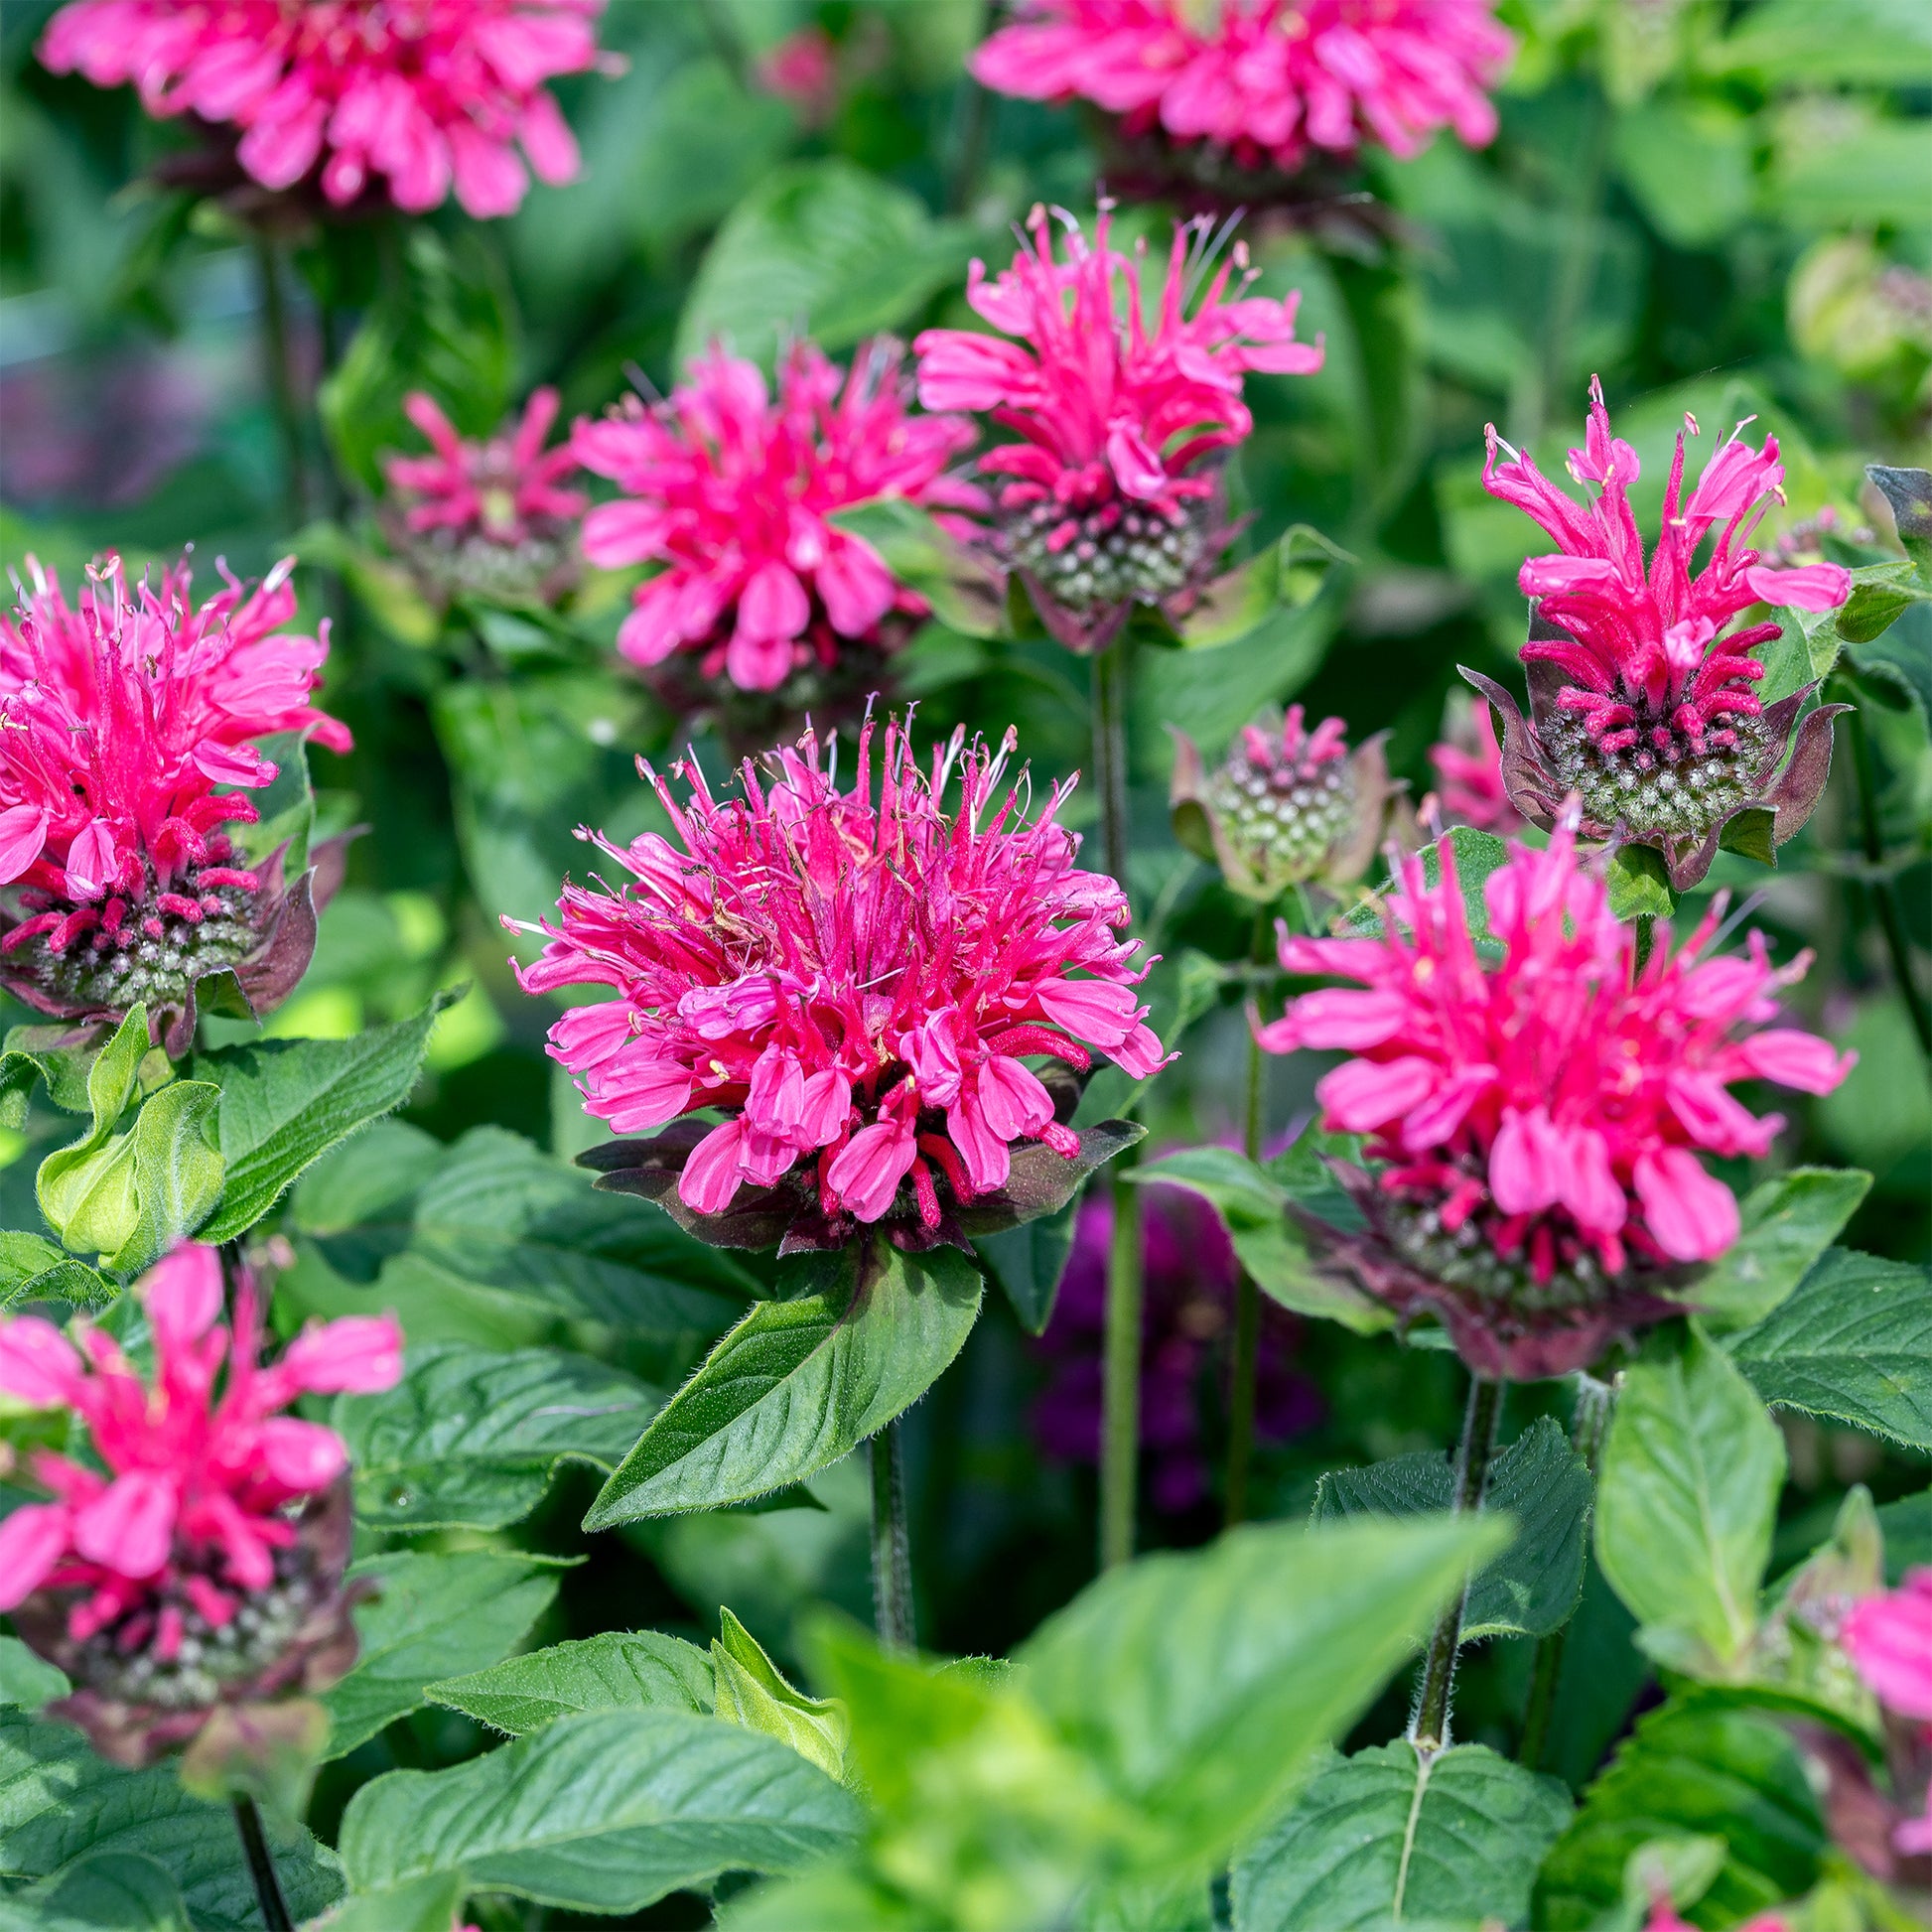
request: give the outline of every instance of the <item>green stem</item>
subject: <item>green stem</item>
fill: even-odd
[[[1093,753],[1107,870],[1125,893],[1132,895],[1129,878],[1130,832],[1128,792],[1126,713],[1128,664],[1126,639],[1122,636],[1094,657],[1092,670]]]
[[[1247,1519],[1255,1431],[1261,1303],[1259,1288],[1245,1267],[1238,1272],[1229,1404],[1229,1437],[1225,1488],[1224,1523],[1229,1528]],[[1244,1150],[1249,1162],[1259,1162],[1262,1145],[1266,1062],[1251,1027],[1248,1042]],[[1249,963],[1257,966],[1265,962],[1270,934],[1268,908],[1257,909]]]
[[[234,1798],[232,1808],[266,1932],[293,1932],[293,1925],[262,1829],[258,1811],[252,1798],[241,1794]]]
[[[292,349],[280,252],[273,242],[258,236],[254,246],[259,287],[264,372],[281,446],[284,472],[284,508],[292,532],[308,520],[307,461],[304,413],[292,360]]]
[[[1554,1716],[1569,1628],[1568,1623],[1538,1642],[1518,1757],[1529,1770],[1541,1769]],[[1573,1446],[1582,1453],[1593,1480],[1597,1466],[1611,1404],[1612,1387],[1581,1372],[1578,1377],[1572,1436]]]
[[[877,1632],[883,1645],[890,1650],[911,1650],[916,1644],[904,1492],[903,1461],[899,1423],[896,1420],[886,1425],[870,1442],[872,1488],[872,1572]]]
[[[1421,1753],[1436,1753],[1449,1743],[1451,1693],[1467,1591],[1467,1582],[1441,1617],[1429,1644],[1415,1716],[1409,1730],[1409,1739]],[[1502,1383],[1474,1377],[1469,1391],[1456,1466],[1453,1507],[1456,1514],[1475,1513],[1480,1509],[1501,1414]]]
[[[954,215],[966,212],[977,190],[979,178],[984,163],[990,113],[990,96],[986,88],[967,73],[959,81],[945,194],[945,211]]]
[[[1872,874],[1867,883],[1887,948],[1894,977],[1924,1056],[1932,1063],[1932,1012],[1918,986],[1911,957],[1910,946],[1891,880],[1876,871],[1883,865],[1882,823],[1878,807],[1872,757],[1861,710],[1856,707],[1845,716],[1861,808],[1863,852]]]

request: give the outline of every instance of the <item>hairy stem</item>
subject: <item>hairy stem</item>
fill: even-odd
[[[872,1510],[871,1552],[876,1627],[882,1644],[893,1650],[912,1650],[916,1642],[904,1492],[903,1459],[899,1423],[895,1419],[871,1439]]]
[[[293,1924],[263,1832],[258,1811],[252,1798],[242,1794],[233,1800],[232,1808],[266,1932],[293,1932]]]
[[[1932,1011],[1918,986],[1909,944],[1892,881],[1876,873],[1883,861],[1882,823],[1877,803],[1873,760],[1861,709],[1855,707],[1845,717],[1860,804],[1863,856],[1874,872],[1867,885],[1885,941],[1895,980],[1924,1057],[1932,1063]]]
[[[1238,1272],[1229,1401],[1229,1433],[1223,1520],[1229,1528],[1247,1519],[1255,1431],[1261,1307],[1259,1287],[1244,1267]],[[1243,1149],[1250,1162],[1259,1162],[1262,1141],[1266,1061],[1251,1028],[1248,1045]],[[1250,952],[1250,963],[1258,967],[1266,960],[1271,930],[1266,907],[1257,910]]]
[[[1561,1678],[1568,1628],[1568,1623],[1538,1642],[1517,1760],[1533,1771],[1541,1768],[1547,1748]],[[1591,1476],[1595,1475],[1612,1400],[1612,1387],[1585,1373],[1578,1373],[1572,1441],[1585,1459]]]
[[[1429,1643],[1410,1738],[1419,1751],[1431,1753],[1444,1749],[1449,1740],[1451,1691],[1467,1594],[1467,1583],[1443,1614]],[[1453,1503],[1455,1514],[1468,1514],[1480,1510],[1501,1414],[1502,1383],[1474,1377],[1469,1390],[1457,1459]]]
[[[276,423],[284,471],[284,511],[292,532],[307,521],[309,510],[305,414],[293,361],[288,312],[283,285],[283,265],[279,248],[268,239],[257,237],[254,248],[259,287],[263,371]]]

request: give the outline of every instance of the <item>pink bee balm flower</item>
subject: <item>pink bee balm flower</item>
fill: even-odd
[[[1493,0],[1024,0],[1015,23],[995,33],[972,57],[971,71],[994,91],[1042,100],[1084,99],[1119,119],[1128,137],[1155,135],[1183,150],[1206,147],[1246,169],[1296,170],[1315,151],[1350,156],[1366,140],[1407,159],[1445,125],[1473,147],[1493,140],[1498,120],[1488,95],[1513,55],[1514,41],[1493,19]]]
[[[1430,748],[1429,757],[1440,783],[1438,805],[1445,821],[1501,836],[1520,830],[1524,822],[1509,798],[1503,774],[1502,754],[1489,705],[1480,699],[1470,704],[1465,693],[1459,706],[1452,707],[1444,739]]]
[[[152,1332],[157,1368],[148,1384],[103,1330],[81,1328],[77,1346],[49,1321],[30,1315],[0,1320],[0,1391],[36,1407],[68,1409],[82,1426],[105,1472],[47,1449],[32,1455],[32,1475],[55,1499],[21,1506],[0,1524],[0,1601],[22,1636],[80,1686],[56,1712],[86,1727],[98,1748],[122,1763],[144,1763],[195,1733],[214,1704],[261,1699],[290,1687],[321,1688],[352,1662],[355,1641],[341,1584],[348,1553],[347,1450],[334,1431],[281,1413],[301,1394],[388,1389],[401,1375],[401,1334],[391,1316],[347,1317],[305,1332],[275,1365],[262,1365],[258,1297],[245,1274],[235,1288],[232,1327],[222,1324],[222,1267],[216,1250],[189,1243],[159,1262],[136,1288]]]
[[[77,1020],[115,1019],[145,1000],[158,1038],[180,1053],[193,1034],[196,983],[207,973],[231,968],[258,1012],[285,998],[306,965],[316,937],[311,882],[283,883],[279,853],[258,870],[242,863],[224,827],[258,820],[247,791],[271,784],[277,769],[252,741],[274,733],[305,732],[330,749],[347,751],[350,735],[309,702],[328,652],[327,622],[315,638],[279,630],[296,613],[288,558],[251,593],[235,581],[196,608],[186,566],[130,592],[119,558],[107,558],[70,609],[57,581],[29,558],[32,589],[0,629],[0,984],[43,1011]]]
[[[1322,366],[1323,347],[1293,340],[1297,295],[1279,301],[1245,294],[1252,272],[1229,293],[1230,274],[1246,265],[1245,246],[1237,244],[1187,314],[1187,291],[1204,271],[1205,223],[1177,226],[1162,297],[1151,327],[1144,314],[1139,263],[1109,246],[1109,212],[1101,209],[1091,246],[1071,215],[1035,207],[1029,224],[1033,239],[992,282],[978,259],[969,266],[968,302],[1000,335],[930,329],[915,340],[920,400],[929,409],[983,411],[1018,437],[979,458],[982,472],[1009,479],[998,491],[994,543],[1003,560],[1021,573],[1048,629],[1074,649],[1097,650],[1111,640],[1134,603],[1173,604],[1203,585],[1233,533],[1222,514],[1218,463],[1254,426],[1241,392],[1246,372],[1310,373]],[[1054,255],[1054,219],[1065,231],[1065,257]]]
[[[1635,450],[1612,434],[1599,383],[1592,379],[1586,448],[1569,452],[1571,477],[1596,494],[1581,506],[1490,431],[1484,487],[1532,516],[1560,546],[1560,554],[1529,559],[1518,579],[1537,616],[1522,655],[1528,671],[1531,719],[1492,680],[1464,672],[1504,719],[1503,770],[1511,800],[1527,819],[1546,828],[1569,791],[1582,795],[1585,831],[1659,847],[1679,891],[1703,879],[1731,820],[1748,811],[1768,815],[1768,826],[1744,845],[1783,844],[1808,820],[1829,774],[1834,705],[1798,716],[1815,685],[1767,706],[1756,689],[1765,667],[1751,652],[1779,633],[1773,621],[1722,635],[1728,622],[1757,602],[1820,613],[1844,605],[1852,590],[1849,572],[1829,562],[1787,569],[1764,565],[1748,541],[1783,480],[1775,436],[1755,451],[1734,432],[1717,450],[1688,497],[1684,495],[1685,440],[1680,432],[1664,500],[1662,532],[1648,564],[1626,493],[1641,472]],[[1713,547],[1694,577],[1692,563],[1707,540]]]
[[[655,667],[680,654],[694,658],[703,677],[749,693],[770,693],[793,682],[801,700],[816,695],[806,680],[855,667],[868,678],[928,608],[896,578],[874,546],[830,521],[835,511],[877,496],[897,496],[931,508],[976,507],[981,493],[944,476],[946,465],[972,442],[972,428],[955,417],[911,417],[897,345],[882,340],[862,347],[846,376],[811,344],[796,344],[780,364],[775,401],[756,365],[714,348],[667,400],[648,407],[633,395],[602,422],[578,424],[573,447],[584,468],[617,481],[623,496],[592,510],[584,521],[584,555],[598,566],[662,565],[639,589],[618,639],[620,651],[639,666]]]
[[[812,127],[825,122],[838,102],[837,47],[822,27],[810,25],[796,30],[760,56],[755,65],[754,78],[759,89],[791,104],[803,123]]]
[[[1471,933],[1450,841],[1440,843],[1442,881],[1430,887],[1419,857],[1402,860],[1380,939],[1283,938],[1284,969],[1356,981],[1358,986],[1305,994],[1258,1036],[1269,1050],[1341,1049],[1352,1055],[1316,1084],[1324,1129],[1365,1136],[1374,1173],[1342,1172],[1369,1224],[1364,1234],[1334,1237],[1335,1260],[1399,1312],[1438,1311],[1476,1374],[1535,1380],[1588,1363],[1611,1334],[1697,1299],[1692,1269],[1721,1255],[1738,1237],[1738,1210],[1730,1190],[1706,1171],[1699,1153],[1762,1158],[1783,1122],[1750,1114],[1726,1089],[1757,1078],[1819,1094],[1835,1088],[1853,1063],[1822,1040],[1789,1029],[1758,1030],[1777,1013],[1770,995],[1805,967],[1773,968],[1755,932],[1745,957],[1706,955],[1722,921],[1722,901],[1674,955],[1663,932],[1639,970],[1633,930],[1615,921],[1604,883],[1579,865],[1573,821],[1562,821],[1546,852],[1512,844],[1510,860],[1485,881],[1482,898],[1501,962],[1486,962]]]
[[[1932,1569],[1921,1568],[1908,1572],[1899,1590],[1865,1596],[1854,1605],[1841,1626],[1839,1641],[1873,1694],[1887,1710],[1919,1726],[1920,1743],[1932,1746]],[[1905,1858],[1932,1854],[1932,1792],[1928,1792],[1922,1815],[1902,1820],[1893,1830],[1892,1845]]]
[[[483,441],[462,438],[433,398],[419,390],[405,398],[404,410],[432,447],[428,456],[392,456],[382,467],[401,517],[391,519],[400,544],[435,593],[491,592],[513,596],[556,594],[569,585],[574,525],[589,503],[585,493],[561,485],[582,467],[570,444],[543,447],[560,405],[557,390],[545,386],[532,393],[520,420]]]
[[[1076,868],[1077,841],[1055,822],[1069,785],[1054,788],[1038,817],[1025,818],[1017,789],[999,790],[1012,735],[995,755],[957,732],[922,772],[902,725],[889,721],[876,786],[869,720],[847,791],[813,732],[772,759],[768,789],[746,761],[743,799],[719,802],[693,764],[676,768],[691,790],[683,802],[646,766],[683,847],[647,833],[623,848],[596,841],[630,877],[618,889],[567,886],[540,959],[518,975],[529,993],[603,984],[618,997],[567,1013],[550,1031],[550,1053],[573,1071],[591,1113],[628,1134],[713,1108],[723,1120],[596,1156],[596,1166],[654,1170],[663,1204],[713,1239],[739,1245],[838,1246],[882,1221],[900,1244],[919,1247],[997,1224],[995,1215],[1044,1186],[1064,1195],[1120,1135],[1080,1136],[1059,1120],[1052,1062],[1084,1071],[1096,1050],[1139,1078],[1167,1063],[1133,989],[1147,970],[1113,933],[1129,921],[1128,901],[1112,880]],[[940,800],[956,777],[959,803],[949,812]]]
[[[597,65],[594,27],[604,0],[73,0],[55,16],[40,47],[41,59],[55,72],[78,71],[99,87],[135,83],[147,111],[161,118],[191,112],[203,122],[240,129],[236,160],[249,177],[272,191],[289,191],[318,173],[322,195],[337,207],[354,204],[382,177],[387,198],[404,212],[420,213],[444,204],[453,186],[461,207],[478,219],[505,215],[519,207],[529,183],[517,146],[540,179],[555,185],[576,178],[579,148],[545,82]]]

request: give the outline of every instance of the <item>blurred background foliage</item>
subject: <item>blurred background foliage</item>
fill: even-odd
[[[630,758],[671,752],[678,729],[609,651],[628,584],[593,575],[564,612],[427,606],[372,533],[380,456],[413,445],[401,397],[428,387],[468,434],[486,431],[537,382],[560,386],[567,418],[675,381],[683,360],[716,339],[762,360],[801,332],[842,354],[871,333],[962,322],[966,262],[1010,251],[1009,227],[1036,199],[1092,208],[1096,151],[1078,113],[990,98],[960,76],[987,20],[982,0],[612,0],[603,35],[626,69],[559,86],[586,153],[583,178],[497,224],[365,222],[294,240],[286,289],[297,359],[316,376],[327,441],[289,473],[260,349],[261,264],[243,230],[146,179],[182,134],[32,59],[53,0],[8,0],[0,14],[0,551],[76,572],[99,547],[255,573],[297,547],[309,611],[337,632],[327,704],[354,727],[358,749],[316,772],[338,822],[366,824],[307,982],[270,1031],[335,1035],[410,1011],[436,985],[470,985],[435,1036],[430,1077],[370,1175],[324,1171],[306,1187],[284,1315],[393,1302],[416,1339],[566,1340],[673,1380],[727,1317],[741,1283],[694,1284],[690,1332],[638,1340],[594,1304],[534,1300],[504,1257],[540,1235],[547,1165],[599,1136],[540,1050],[552,1009],[516,991],[498,916],[541,917],[587,822],[626,838],[654,820]],[[1188,956],[1242,957],[1247,916],[1166,831],[1167,724],[1217,748],[1257,705],[1293,699],[1389,737],[1392,764],[1420,797],[1458,663],[1512,679],[1525,620],[1514,572],[1540,535],[1479,487],[1485,422],[1559,474],[1593,372],[1645,467],[1638,513],[1654,527],[1671,438],[1689,409],[1710,447],[1742,417],[1780,437],[1789,502],[1766,538],[1868,560],[1890,541],[1863,465],[1932,462],[1932,9],[1915,0],[1504,0],[1522,45],[1489,151],[1439,141],[1414,163],[1371,162],[1376,223],[1339,204],[1300,230],[1247,224],[1265,292],[1304,291],[1302,335],[1326,334],[1328,364],[1315,379],[1249,378],[1258,428],[1239,465],[1252,545],[1306,523],[1346,556],[1310,547],[1304,594],[1243,642],[1210,651],[1142,650],[1134,687],[1138,906],[1156,950],[1159,1018],[1204,1005],[1154,1104],[1155,1145],[1234,1136],[1245,1020]],[[1819,956],[1796,998],[1808,1021],[1863,1056],[1839,1092],[1793,1111],[1787,1156],[1868,1167],[1878,1179],[1847,1241],[1900,1259],[1931,1259],[1932,1089],[1868,903],[1873,863],[1895,882],[1922,974],[1932,978],[1932,607],[1915,606],[1862,679],[1879,858],[1869,858],[1845,741],[1825,805],[1773,875],[1724,854],[1709,885],[1748,898],[1778,952]],[[909,1422],[924,1639],[939,1648],[1004,1650],[1091,1570],[1092,1470],[1042,1456],[1030,1418],[1050,1364],[1003,1311]],[[676,1520],[586,1542],[575,1530],[591,1484],[569,1477],[517,1540],[590,1558],[565,1576],[549,1638],[616,1624],[709,1625],[723,1600],[775,1640],[810,1602],[865,1603],[864,1481],[845,1468],[817,1484],[820,1507]],[[1446,1357],[1307,1327],[1286,1335],[1305,1400],[1263,1457],[1266,1514],[1305,1513],[1318,1472],[1452,1438],[1460,1380]],[[929,728],[1018,726],[1037,778],[1062,775],[1086,757],[1085,666],[1048,643],[989,644],[929,625],[899,666]],[[1584,1777],[1640,1690],[1622,1611],[1593,1584],[1566,1665],[1562,1771]],[[1789,1553],[1814,1544],[1850,1480],[1889,1497],[1925,1486],[1923,1463],[1793,1423]],[[492,1262],[435,1248],[416,1182],[464,1136],[462,1155],[525,1163]],[[1463,1715],[1475,1735],[1524,1697],[1527,1645],[1498,1644],[1466,1672]],[[1200,1431],[1214,1446],[1223,1301],[1181,1297]],[[443,1713],[339,1766],[342,1791],[406,1747],[431,1763],[476,1747],[466,1720]],[[1272,1063],[1271,1139],[1305,1116],[1319,1057]],[[627,1218],[599,1234],[603,1286],[655,1266]],[[1210,1497],[1148,1518],[1148,1542],[1197,1542],[1217,1523]],[[772,57],[802,32],[831,57],[819,84],[780,87]],[[331,1239],[352,1213],[395,1230],[391,1253]],[[11,1204],[33,1166],[18,1135],[0,1184]],[[1131,209],[1128,231],[1165,236],[1162,210]]]

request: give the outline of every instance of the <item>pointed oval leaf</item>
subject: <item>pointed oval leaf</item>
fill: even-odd
[[[426,1701],[458,1710],[510,1736],[526,1735],[561,1718],[588,1712],[622,1709],[665,1708],[707,1715],[714,1709],[714,1665],[706,1651],[666,1633],[648,1631],[608,1632],[511,1657],[490,1668],[425,1686]]]
[[[1743,1327],[1762,1319],[1790,1296],[1859,1207],[1871,1184],[1871,1175],[1861,1171],[1800,1168],[1773,1176],[1755,1187],[1740,1203],[1740,1238],[1687,1292],[1708,1330],[1715,1332]]]

